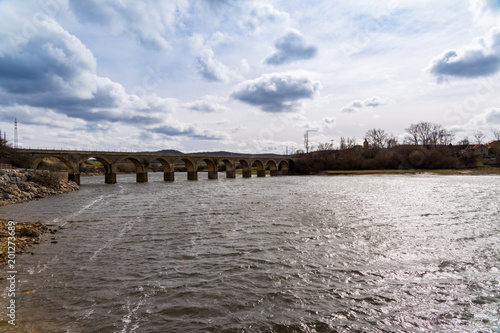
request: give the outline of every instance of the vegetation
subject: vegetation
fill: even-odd
[[[411,124],[407,129],[403,144],[399,144],[397,136],[386,132],[381,129],[371,129],[366,132],[363,146],[356,145],[356,139],[341,137],[339,149],[334,149],[332,144],[320,144],[316,151],[308,153],[297,151],[294,162],[294,169],[295,173],[308,174],[326,170],[398,170],[421,169],[460,169],[482,167],[489,165],[500,165],[500,152],[490,148],[490,156],[479,156],[468,149],[469,141],[466,137],[453,146],[454,134],[444,128],[440,125],[427,122],[421,122],[417,124]],[[474,134],[475,143],[481,144],[486,136],[481,132],[477,130]],[[500,131],[492,129],[495,139],[500,140]],[[306,151],[311,151],[310,147],[306,147]]]

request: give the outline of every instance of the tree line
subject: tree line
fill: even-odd
[[[367,131],[364,137],[365,142],[371,148],[393,148],[399,145],[417,145],[426,146],[449,145],[455,142],[455,134],[441,125],[434,123],[422,121],[411,125],[405,129],[406,133],[403,142],[399,142],[398,136],[381,129],[374,128]],[[482,131],[477,130],[473,134],[472,142],[467,136],[456,143],[460,146],[466,146],[470,144],[483,144],[486,136]],[[356,146],[356,139],[342,136],[339,143],[338,149],[343,150],[352,148]],[[333,139],[332,142],[323,143],[319,143],[315,150],[319,151],[334,150]],[[308,153],[314,150],[309,143],[308,133],[306,132],[304,139],[304,143],[305,151],[301,150],[294,151],[297,153]],[[500,130],[491,128],[493,136],[496,140],[500,140]]]
[[[324,170],[358,170],[391,169],[449,169],[472,168],[477,166],[477,157],[470,153],[464,154],[462,150],[472,143],[465,136],[457,145],[453,145],[456,136],[451,132],[438,124],[423,121],[412,125],[405,129],[406,135],[402,143],[398,143],[398,136],[389,133],[381,129],[370,129],[365,134],[363,146],[357,145],[355,138],[341,137],[338,149],[334,148],[333,142],[319,144],[314,152],[309,146],[309,154],[299,150],[296,154],[294,169],[299,173],[309,173]],[[473,136],[476,144],[482,144],[486,136],[480,131],[476,131]],[[496,140],[500,140],[500,130],[491,129]],[[496,161],[492,159],[492,163],[500,164],[500,154],[496,154]]]

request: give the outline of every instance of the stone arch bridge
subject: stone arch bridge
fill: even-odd
[[[16,152],[24,156],[32,169],[36,169],[44,158],[55,158],[62,162],[68,169],[68,179],[80,184],[80,166],[89,159],[94,159],[100,162],[105,170],[105,183],[115,184],[118,164],[125,160],[129,160],[135,165],[137,182],[148,182],[148,170],[154,161],[161,164],[164,174],[164,181],[174,181],[175,177],[174,169],[177,163],[181,161],[185,164],[187,171],[187,180],[198,180],[198,167],[205,163],[209,179],[217,179],[219,163],[225,165],[226,178],[236,178],[236,165],[240,164],[242,168],[242,176],[247,178],[252,176],[252,165],[257,167],[257,177],[266,177],[266,168],[270,169],[270,176],[287,175],[289,171],[291,160],[288,156],[272,155],[227,155],[221,156],[190,154],[175,155],[158,152],[113,152],[95,151],[61,150],[16,149]]]

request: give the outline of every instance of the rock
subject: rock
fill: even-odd
[[[35,237],[39,237],[39,235],[40,235],[38,231],[32,228],[26,226],[21,228],[19,234],[21,235],[19,236]]]

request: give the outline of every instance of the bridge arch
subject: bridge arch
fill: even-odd
[[[190,180],[196,180],[198,179],[197,170],[197,164],[192,160],[188,158],[184,157],[175,160],[173,164],[175,166],[180,161],[181,161],[185,164],[187,171],[187,179]]]
[[[147,182],[148,180],[148,176],[149,162],[147,161],[142,161],[134,157],[126,155],[127,156],[122,156],[115,160],[115,161],[112,165],[113,172],[114,176],[114,182],[116,182],[116,173],[118,170],[118,165],[124,161],[127,160],[133,163],[135,167],[136,171],[136,181],[139,182]]]
[[[252,161],[252,165],[255,165],[257,168],[257,177],[264,177],[266,176],[265,169],[265,165],[260,159],[256,159]]]
[[[203,158],[198,161],[196,170],[198,171],[200,167],[202,162],[203,162],[206,164],[208,173],[208,179],[218,179],[218,165],[216,161],[215,162],[212,160],[208,158]]]
[[[38,169],[38,168],[45,158],[56,158],[66,166],[68,170],[68,174],[74,174],[75,169],[73,165],[66,159],[60,156],[56,155],[48,155],[46,156],[41,156],[35,159],[31,164],[31,168],[35,170]]]
[[[278,174],[278,166],[275,160],[269,159],[266,164],[266,168],[264,168],[264,170],[268,167],[270,171],[270,176],[277,176]]]
[[[289,173],[289,162],[286,160],[281,160],[278,166],[278,172],[282,175],[288,175]]]
[[[112,161],[109,159],[102,156],[96,155],[87,155],[78,160],[77,165],[77,170],[75,178],[79,179],[78,180],[78,185],[80,181],[81,169],[83,164],[90,159],[94,159],[101,163],[104,169],[105,179],[106,180],[110,178],[113,172],[112,165]]]
[[[164,175],[164,181],[174,181],[175,177],[174,171],[175,165],[175,163],[173,163],[163,158],[155,158],[155,160],[161,163],[163,169]],[[151,160],[150,164],[153,162]]]
[[[220,162],[224,163],[226,174],[226,178],[235,178],[236,174],[235,168],[237,164],[228,159],[223,158]]]
[[[243,159],[239,159],[238,162],[241,165],[242,169],[242,176],[245,178],[250,178],[252,173],[251,169],[252,165],[253,164],[248,161]]]

